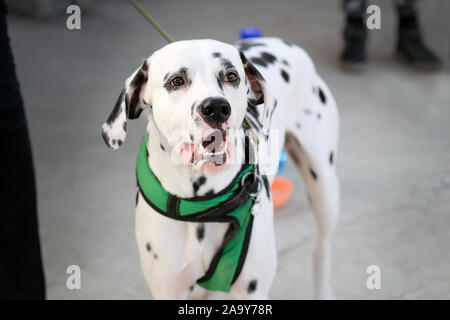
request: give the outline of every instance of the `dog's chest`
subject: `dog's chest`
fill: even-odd
[[[142,262],[148,264],[152,271],[152,277],[158,277],[159,272],[165,273],[169,270],[181,277],[187,277],[190,279],[197,279],[203,276],[207,270],[215,253],[216,253],[222,242],[225,234],[229,226],[229,223],[200,223],[180,221],[168,218],[153,210],[144,200],[141,194],[139,194],[136,209],[136,236],[141,255]]]

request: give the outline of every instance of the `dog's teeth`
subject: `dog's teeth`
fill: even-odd
[[[226,140],[223,146],[222,151],[225,152],[228,148],[227,149],[228,144],[228,140]]]
[[[201,166],[205,163],[206,163],[206,160],[204,159],[202,159],[200,160],[196,163],[193,165],[195,170],[197,171],[200,170]]]

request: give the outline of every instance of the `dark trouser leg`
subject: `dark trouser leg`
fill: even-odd
[[[404,16],[405,17],[409,16],[416,15],[416,0],[395,0],[394,2],[398,12],[399,16],[400,17]]]
[[[366,0],[343,0],[343,7],[346,17],[346,23],[343,35],[344,41],[344,49],[341,55],[341,60],[346,64],[356,64],[364,62],[366,59],[365,49],[366,45],[367,31],[364,20],[366,7]]]
[[[421,33],[418,14],[415,0],[395,0],[395,4],[398,12],[398,36],[397,49],[399,53],[406,57],[408,61],[417,65],[427,67],[439,67],[440,62],[436,55],[431,50],[426,47]]]
[[[366,1],[364,0],[344,0],[343,3],[343,8],[345,12],[347,17],[351,16],[356,17],[360,17],[364,16],[366,8]]]
[[[45,299],[45,287],[39,241],[36,206],[36,194],[32,158],[27,126],[18,82],[16,77],[14,64],[6,27],[6,12],[4,3],[0,0],[0,299]]]

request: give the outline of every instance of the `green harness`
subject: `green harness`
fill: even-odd
[[[205,275],[197,280],[197,284],[209,290],[229,292],[231,286],[238,277],[244,264],[249,244],[253,221],[253,215],[251,211],[254,202],[253,195],[258,190],[258,182],[256,178],[254,164],[244,164],[239,172],[230,184],[222,191],[209,197],[180,198],[167,192],[162,186],[151,170],[148,164],[148,152],[146,146],[146,140],[144,137],[137,158],[137,183],[141,193],[146,201],[154,210],[167,217],[178,220],[193,222],[219,222],[230,223],[221,245],[215,254]]]

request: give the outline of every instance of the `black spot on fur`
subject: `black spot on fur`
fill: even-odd
[[[240,57],[244,67],[246,73],[252,75],[258,79],[264,81],[264,78],[256,68],[250,63],[248,63],[248,61],[244,54],[241,51],[240,53]]]
[[[200,176],[198,180],[193,183],[193,186],[194,196],[197,196],[197,193],[201,185],[203,185],[206,181],[206,177],[202,175],[203,176]]]
[[[204,239],[205,233],[205,227],[204,223],[201,223],[197,226],[196,231],[196,236],[199,242],[200,242]]]
[[[194,102],[191,107],[191,116],[192,118],[194,114],[195,106],[196,102]]]
[[[333,165],[334,161],[334,153],[332,152],[330,152],[329,159],[331,165]]]
[[[126,133],[127,129],[127,122],[123,122],[123,129]]]
[[[287,60],[282,60],[282,64],[286,65],[284,66],[289,66],[289,64]]]
[[[194,285],[192,285],[189,287],[189,291],[192,292],[194,289]]]
[[[168,73],[166,73],[164,77],[164,81],[165,81],[169,78],[170,74],[170,72]]]
[[[221,80],[218,78],[216,78],[218,86],[221,91],[223,91],[223,86]]]
[[[314,180],[317,180],[317,175],[315,171],[311,168],[309,168],[310,173]]]
[[[269,182],[267,176],[268,175],[262,175],[263,182],[264,184],[264,188],[265,188],[268,199],[270,199],[270,187]]]
[[[263,67],[267,67],[267,63],[261,58],[256,57],[252,57],[251,59],[250,57],[251,62],[255,64],[259,65]]]
[[[320,120],[321,120],[321,114],[319,113],[317,113],[317,119]]]
[[[214,190],[212,189],[207,192],[205,194],[206,197],[210,197],[214,195]]]
[[[161,144],[160,143],[160,147],[164,152],[165,150],[165,149],[163,145]]]
[[[226,70],[235,69],[235,67],[231,61],[227,59],[223,58],[221,60],[221,64],[223,65]]]
[[[118,141],[117,139],[117,143],[119,147],[123,144],[123,141],[119,139]]]
[[[200,186],[198,186],[200,185],[196,182],[193,183],[193,187],[194,195],[196,196]]]
[[[259,112],[255,105],[254,105],[249,102],[248,101],[247,110],[255,119],[258,119],[259,115]]]
[[[148,69],[148,65],[146,60],[144,60],[142,67],[141,67],[143,71],[147,71]]]
[[[265,45],[267,44],[261,43],[243,42],[239,44],[239,50],[246,51],[253,47],[263,46],[267,46]]]
[[[262,52],[261,54],[261,58],[269,64],[273,63],[278,59],[275,56],[267,52]]]
[[[111,125],[117,118],[119,116],[121,109],[121,104],[124,99],[125,93],[125,89],[123,89],[120,94],[111,113],[108,118],[106,122]]]
[[[136,206],[138,205],[139,197],[139,189],[136,193],[136,202],[135,200]]]
[[[156,254],[153,255],[153,256],[155,260],[158,259],[158,255]]]
[[[318,91],[320,99],[323,104],[326,104],[326,97],[324,93],[321,88],[319,88]]]
[[[149,253],[151,250],[151,246],[149,242],[147,242],[146,245],[146,249]]]
[[[300,129],[301,128],[301,124],[298,122],[296,122],[296,128]]]
[[[106,131],[102,130],[102,137],[106,144],[109,145],[109,136]]]
[[[116,144],[116,140],[114,138],[112,141],[113,146],[114,145]]]
[[[310,109],[306,108],[305,107],[304,112],[306,115],[311,115],[312,113],[312,111]]]
[[[277,106],[277,99],[275,99],[273,107],[270,114],[270,122],[272,118],[272,116]]]
[[[249,294],[254,292],[257,288],[257,280],[251,280],[248,285],[247,290],[247,291]]]
[[[288,46],[292,46],[294,45],[290,42],[285,40],[282,40],[283,42],[284,43]]]
[[[287,84],[288,83],[289,83],[290,76],[289,75],[285,70],[281,69],[281,75]]]
[[[222,56],[220,52],[215,52],[211,55],[215,58],[220,58]]]

